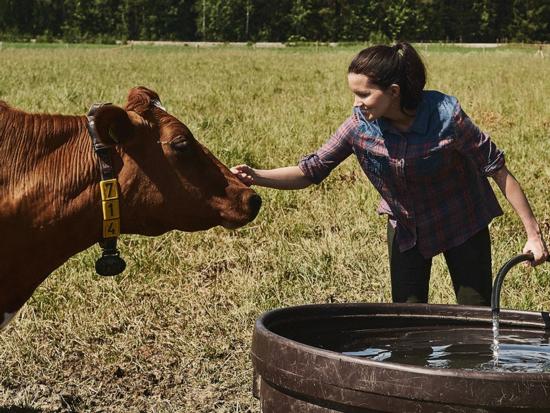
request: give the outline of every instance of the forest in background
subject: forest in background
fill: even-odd
[[[26,40],[107,43],[130,40],[240,41],[249,42],[269,41],[284,42],[304,41],[341,42],[367,41],[378,42],[402,39],[413,41],[487,42],[545,42],[550,40],[550,0],[288,0],[33,0],[0,0],[0,41],[22,41]]]

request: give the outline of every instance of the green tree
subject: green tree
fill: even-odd
[[[412,41],[446,40],[475,42],[504,40],[527,41],[550,41],[550,1],[543,0],[318,0],[157,0],[153,2],[148,0],[0,0],[0,38],[24,38],[41,36],[45,39],[62,37],[69,41],[111,41],[115,39],[174,40],[259,41],[285,41],[291,39],[330,41],[385,41],[401,39]]]
[[[246,40],[259,41],[286,41],[291,32],[292,28],[291,12],[292,8],[292,0],[281,0],[277,1],[267,0],[247,0],[248,13],[248,23],[249,31]]]
[[[550,20],[550,2],[543,0],[513,0],[512,20],[509,26],[508,31],[509,38],[516,41],[546,41],[550,40],[549,28]]]
[[[246,36],[246,24],[247,4],[250,8],[250,4],[245,0],[200,0],[196,2],[197,18],[197,22],[199,37],[204,40],[232,41],[245,40]]]

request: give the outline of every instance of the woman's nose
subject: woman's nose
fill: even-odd
[[[354,101],[354,106],[361,107],[362,107],[366,106],[365,101],[366,100],[359,97],[355,96]]]

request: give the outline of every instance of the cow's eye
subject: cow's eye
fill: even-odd
[[[176,137],[170,141],[170,145],[175,151],[179,152],[183,152],[187,150],[190,146],[190,140],[183,136],[178,136]]]

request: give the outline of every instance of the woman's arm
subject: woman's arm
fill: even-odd
[[[250,167],[247,165],[237,165],[230,170],[243,182],[247,185],[255,185],[278,189],[302,189],[311,185],[312,183],[304,174],[298,166],[292,166],[266,170],[255,169]]]
[[[525,228],[527,235],[527,241],[523,250],[524,253],[531,252],[534,256],[533,266],[540,264],[548,258],[548,251],[544,241],[538,224],[526,197],[518,182],[512,174],[507,169],[505,165],[491,176],[495,181],[520,218]]]
[[[256,185],[278,189],[302,189],[314,184],[318,184],[330,174],[332,170],[353,153],[353,140],[359,125],[357,116],[352,115],[342,123],[336,132],[317,151],[302,158],[298,165],[267,170],[254,169],[246,165],[238,165],[230,169],[245,185]]]

